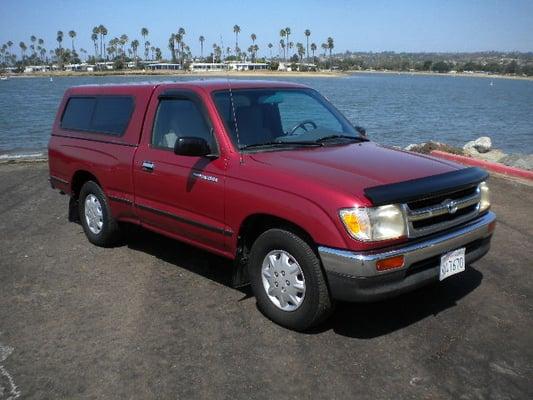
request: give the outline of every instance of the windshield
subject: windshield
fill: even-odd
[[[214,98],[217,108],[229,131],[235,144],[241,149],[253,147],[267,146],[321,144],[325,141],[334,140],[338,142],[349,142],[362,139],[352,125],[332,106],[320,95],[316,91],[309,89],[272,89],[244,89],[221,91],[215,93]]]

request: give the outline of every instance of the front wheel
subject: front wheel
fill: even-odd
[[[252,288],[260,311],[273,321],[288,328],[300,331],[316,326],[328,316],[332,309],[332,303],[322,269],[318,258],[308,243],[292,232],[280,229],[270,229],[259,236],[251,248],[248,266]]]

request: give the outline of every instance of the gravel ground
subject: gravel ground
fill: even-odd
[[[130,229],[126,245],[108,250],[89,245],[79,225],[67,222],[67,198],[48,188],[46,163],[0,165],[0,398],[180,398],[250,398],[465,399],[532,399],[533,395],[533,186],[495,177],[491,179],[494,208],[500,219],[490,253],[463,273],[434,286],[388,301],[372,304],[339,304],[333,317],[319,329],[305,334],[292,332],[275,325],[261,315],[248,291],[231,289],[228,261],[140,229]]]

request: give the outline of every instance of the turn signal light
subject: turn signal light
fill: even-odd
[[[400,268],[404,266],[404,256],[396,256],[394,257],[393,257],[377,261],[376,265],[376,269],[379,271],[383,271],[393,269]]]

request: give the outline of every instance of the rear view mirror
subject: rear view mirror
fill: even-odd
[[[365,129],[366,128],[364,128],[360,126],[355,126],[355,129],[361,136],[366,138],[367,137],[367,133]]]
[[[174,152],[176,155],[191,156],[206,156],[210,155],[211,151],[210,147],[206,140],[202,138],[196,137],[179,137],[176,141],[174,148]]]

